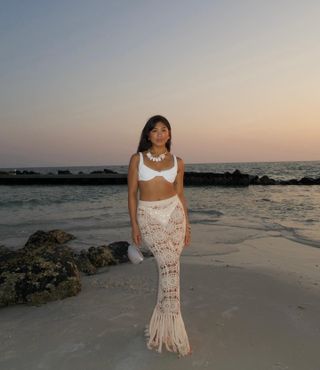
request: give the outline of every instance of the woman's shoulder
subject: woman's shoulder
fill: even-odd
[[[178,172],[183,171],[184,171],[184,162],[182,158],[177,156],[176,155],[177,162]]]
[[[137,153],[133,153],[130,158],[130,162],[132,163],[133,162],[137,162],[139,161],[140,153],[141,152],[135,152]]]
[[[183,159],[181,157],[177,156],[175,156],[178,162],[179,163],[183,163]]]
[[[136,152],[131,155],[131,157],[135,157],[137,158],[141,155],[139,154],[143,154],[147,152],[145,151],[138,151],[140,152]]]

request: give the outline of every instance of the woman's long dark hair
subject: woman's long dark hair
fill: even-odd
[[[137,153],[140,152],[147,150],[152,147],[152,143],[148,138],[149,133],[156,125],[159,122],[163,123],[168,129],[169,131],[170,138],[166,143],[166,147],[169,152],[170,152],[172,139],[171,131],[171,127],[169,121],[164,117],[160,115],[156,115],[149,118],[142,131],[139,144],[138,146]]]

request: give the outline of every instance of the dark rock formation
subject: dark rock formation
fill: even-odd
[[[52,230],[47,232],[40,230],[31,235],[23,248],[13,251],[2,245],[0,247],[0,306],[23,303],[36,305],[78,294],[81,289],[80,272],[90,275],[95,274],[98,268],[121,263],[128,262],[127,250],[129,245],[128,241],[120,241],[96,247],[91,247],[87,250],[76,252],[64,243],[76,238],[74,236],[61,230]],[[153,255],[150,251],[142,251],[145,257],[149,257]]]
[[[279,180],[279,184],[282,185],[300,185],[300,181],[296,179],[291,179],[289,180]]]
[[[0,174],[0,185],[68,185],[127,185],[127,174],[109,173],[104,172],[99,174],[69,174],[50,175],[46,174],[32,175],[20,175]]]
[[[22,170],[24,171],[17,170],[16,173],[16,175],[38,175],[41,173],[33,171],[32,170],[28,171],[29,170]]]
[[[118,173],[107,169],[101,171],[94,171],[89,174],[84,174],[80,172],[77,174],[71,174],[69,170],[63,171],[59,170],[59,175],[45,175],[41,174],[33,175],[26,175],[12,174],[0,172],[0,185],[89,185],[127,185],[127,174]],[[185,172],[184,177],[184,186],[238,186],[261,185],[320,185],[320,177],[315,179],[309,177],[305,177],[300,180],[295,179],[287,180],[275,180],[265,175],[260,178],[256,175],[243,174],[237,169],[233,172],[218,173],[208,172]]]
[[[59,230],[53,230],[47,233],[39,231],[32,235],[24,247],[15,251],[10,251],[2,248],[0,252],[0,305],[6,305],[19,303],[38,304],[75,295],[81,290],[80,275],[79,271],[73,257],[73,251],[68,247],[61,244],[64,240],[70,240],[72,236]]]
[[[187,185],[199,186],[208,185],[212,185],[235,186],[248,186],[250,181],[248,174],[241,174],[240,170],[236,170],[232,173],[226,172],[222,174],[218,173],[206,172],[185,172],[184,179],[184,184]]]
[[[2,259],[7,257],[7,256],[11,254],[12,251],[3,245],[0,245],[0,263]]]
[[[255,175],[249,175],[249,185],[255,185],[259,180],[259,176]]]
[[[276,184],[276,180],[273,179],[268,177],[268,176],[265,175],[260,178],[259,179],[258,175],[255,183],[257,185],[274,185]]]
[[[40,230],[38,231],[37,231],[29,237],[28,241],[26,242],[25,247],[30,246],[30,248],[34,247],[49,246],[53,244],[63,244],[75,238],[72,234],[67,233],[61,230],[52,230],[48,232],[47,232]]]
[[[88,275],[91,275],[96,274],[97,270],[97,269],[91,262],[88,256],[88,252],[86,250],[82,250],[79,254],[75,255],[75,259],[78,269],[82,272]]]
[[[109,169],[104,169],[103,172],[106,173],[117,174],[117,172]]]
[[[102,171],[103,170],[99,170],[91,171],[90,174],[117,174],[117,172],[109,169],[105,169]]]
[[[88,250],[83,250],[78,254],[74,255],[76,263],[80,271],[88,275],[96,274],[98,268],[110,265],[114,265],[118,263],[118,261],[114,257],[111,250],[108,246],[101,246],[95,247],[91,246]]]
[[[119,263],[128,262],[127,250],[128,250],[129,243],[126,241],[118,241],[112,243],[108,246],[115,260]]]
[[[319,184],[320,182],[320,178],[316,179],[315,179],[308,177],[303,177],[300,181],[301,184],[306,185],[310,185]]]
[[[57,171],[58,175],[69,174],[71,174],[70,170],[59,170]]]

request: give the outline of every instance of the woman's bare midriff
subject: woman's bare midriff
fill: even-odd
[[[155,176],[152,180],[144,181],[138,181],[139,187],[139,199],[145,201],[156,201],[165,199],[169,198],[177,194],[173,183],[168,182],[163,176]]]

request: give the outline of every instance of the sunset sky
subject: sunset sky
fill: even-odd
[[[236,1],[170,0],[158,1],[90,0],[33,0],[23,1],[0,1],[0,167],[59,166],[128,164],[130,155],[136,151],[141,131],[148,118],[155,114],[164,115],[172,125],[172,151],[188,163],[320,160],[320,2],[307,0]]]

